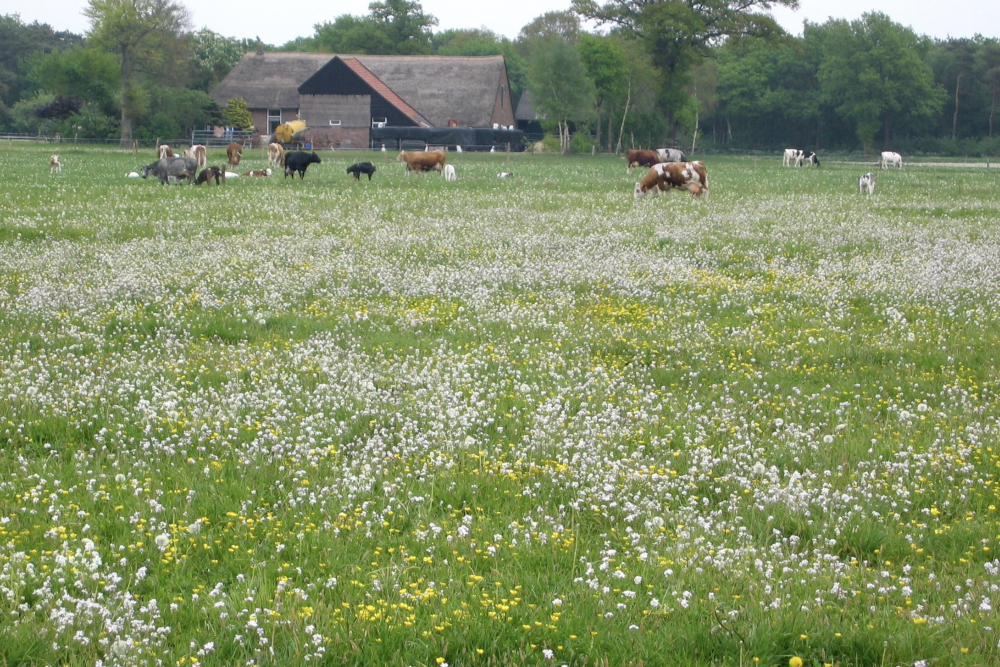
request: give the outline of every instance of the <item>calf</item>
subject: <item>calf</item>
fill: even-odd
[[[658,162],[687,162],[685,154],[680,149],[666,148],[660,148],[655,151],[659,159]]]
[[[363,162],[361,163],[357,163],[347,168],[346,173],[353,174],[356,180],[360,180],[360,174],[367,174],[370,181],[376,169],[371,162]]]
[[[61,164],[59,156],[57,154],[53,154],[50,158],[50,173],[61,173]]]
[[[248,171],[243,174],[244,177],[269,177],[273,174],[271,168],[267,168],[263,170],[252,170]]]
[[[891,167],[902,168],[902,158],[900,154],[895,152],[886,151],[881,153],[880,168],[885,169]]]
[[[859,178],[859,189],[861,193],[866,193],[871,196],[874,192],[875,180],[873,173],[866,173]]]
[[[199,186],[203,183],[210,184],[212,179],[214,178],[217,185],[220,185],[220,181],[225,179],[224,178],[222,170],[218,167],[210,167],[202,170],[198,176],[194,184]]]
[[[304,175],[309,165],[314,163],[321,164],[321,159],[315,152],[309,153],[302,151],[290,151],[284,155],[285,172],[285,177],[290,175],[294,178],[296,171],[300,176],[300,180],[304,179]]]
[[[707,196],[708,190],[707,170],[700,161],[680,163],[660,163],[653,166],[642,180],[635,185],[634,194],[635,199],[642,199],[650,190],[655,193],[664,192],[671,188],[686,189],[697,196],[704,192]]]
[[[184,156],[187,157],[195,158],[199,169],[206,167],[207,161],[206,149],[204,145],[199,145],[193,145],[184,152]]]
[[[805,149],[804,151],[800,151],[796,161],[796,166],[800,167],[806,164],[811,164],[817,167],[819,166],[818,156],[814,153]]]
[[[420,151],[407,153],[404,149],[397,157],[397,161],[405,161],[406,165],[406,170],[405,174],[409,175],[410,171],[416,171],[421,172],[434,170],[443,173],[446,157],[444,150],[439,150],[419,152]]]
[[[267,148],[268,150],[268,160],[269,166],[275,168],[284,166],[284,147],[279,143],[270,143]]]
[[[509,172],[502,172],[497,174],[498,179],[499,178],[511,178],[513,177],[513,173]]]
[[[446,181],[452,182],[457,181],[457,175],[455,169],[453,165],[446,165],[444,170],[443,175]]]
[[[169,145],[158,145],[158,151],[159,159],[163,159],[175,157],[171,149]]]
[[[633,167],[644,166],[651,167],[661,161],[657,152],[649,150],[629,149],[626,151],[627,173],[630,173]]]
[[[227,152],[228,164],[233,167],[237,167],[239,165],[242,154],[242,144],[236,142],[232,142],[227,147]]]

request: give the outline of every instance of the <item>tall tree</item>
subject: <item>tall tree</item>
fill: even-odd
[[[133,119],[141,107],[141,96],[136,88],[137,76],[157,70],[176,62],[183,31],[189,24],[187,9],[172,0],[89,0],[84,13],[91,21],[89,36],[95,45],[106,49],[118,56],[121,81],[121,129],[120,146],[131,146],[133,139]]]
[[[988,137],[992,138],[994,134],[994,122],[1000,84],[1000,40],[992,38],[984,40],[977,57],[977,69],[981,74],[989,92]]]
[[[16,13],[11,15],[0,15],[0,111],[6,106],[12,106],[25,95],[37,90],[37,83],[28,77],[29,72],[35,64],[37,56],[82,45],[84,37],[68,32],[55,32],[49,24],[24,23]]]
[[[578,51],[564,39],[553,36],[534,40],[528,67],[529,88],[533,94],[535,104],[541,116],[550,122],[555,122],[559,132],[561,153],[568,153],[570,140],[569,125],[570,121],[582,121],[590,114],[593,102],[593,87]]]
[[[377,0],[369,4],[370,15],[382,28],[395,49],[397,55],[431,54],[431,41],[431,27],[438,24],[437,18],[432,15],[424,13],[421,3],[414,0]]]
[[[774,5],[796,8],[799,0],[608,0],[602,4],[597,0],[573,0],[573,11],[598,23],[613,25],[646,41],[653,56],[653,61],[662,74],[661,104],[670,116],[673,109],[687,102],[685,88],[691,83],[690,71],[710,44],[732,37],[750,36],[769,37],[784,34],[771,15],[760,13],[756,10],[768,10]]]
[[[583,64],[594,87],[594,97],[598,145],[601,144],[601,131],[603,118],[611,116],[614,107],[623,105],[627,97],[629,80],[629,69],[624,49],[612,38],[585,34],[581,35],[577,45]],[[612,141],[612,132],[610,128],[607,133],[608,144]]]
[[[826,32],[824,57],[818,73],[823,93],[835,102],[838,113],[855,125],[857,136],[867,151],[872,145],[876,134],[882,129],[884,149],[889,149],[896,126],[905,126],[915,130],[926,128],[944,104],[946,93],[934,84],[932,71],[924,59],[930,47],[930,40],[918,37],[911,29],[895,23],[886,15],[879,13],[866,13],[857,21],[832,20],[821,26]]]
[[[255,49],[257,44],[257,40],[228,38],[205,28],[190,35],[191,57],[191,87],[207,92],[213,88],[230,72],[246,53]]]
[[[332,22],[326,22],[314,25],[315,35],[312,40],[303,40],[300,47],[330,53],[349,53],[379,55],[409,55],[430,54],[432,50],[430,28],[438,23],[434,16],[424,13],[421,3],[410,0],[385,0],[370,2],[369,15],[360,17],[347,14],[339,16]]]

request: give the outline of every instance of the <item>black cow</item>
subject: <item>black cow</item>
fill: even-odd
[[[360,180],[360,174],[367,174],[370,181],[376,169],[371,162],[364,162],[360,163],[357,163],[347,168],[347,174],[353,174],[356,180]]]
[[[313,163],[320,164],[322,159],[314,152],[309,153],[302,151],[292,151],[285,154],[285,177],[290,175],[294,178],[295,173],[298,172],[300,176],[300,180],[304,179],[304,175],[308,166]]]

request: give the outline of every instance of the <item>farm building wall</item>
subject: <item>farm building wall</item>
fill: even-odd
[[[328,127],[311,127],[306,131],[305,140],[311,144],[313,149],[367,149],[369,145],[369,128]]]
[[[506,72],[502,72],[498,82],[492,115],[492,122],[502,125],[503,127],[514,126],[516,123],[513,103],[510,94],[509,86],[506,75]]]
[[[300,98],[299,113],[301,119],[306,121],[309,126],[317,129],[336,126],[330,123],[339,123],[342,128],[369,128],[371,123],[371,112],[372,100],[370,95],[311,95],[301,94]]]

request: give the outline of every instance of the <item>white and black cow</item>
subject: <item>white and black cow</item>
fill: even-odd
[[[806,150],[802,150],[796,160],[796,166],[799,167],[811,164],[814,166],[819,167],[819,162],[818,157],[814,152]]]
[[[861,193],[866,193],[871,196],[874,192],[875,182],[875,178],[873,173],[866,173],[859,178],[859,189]]]

